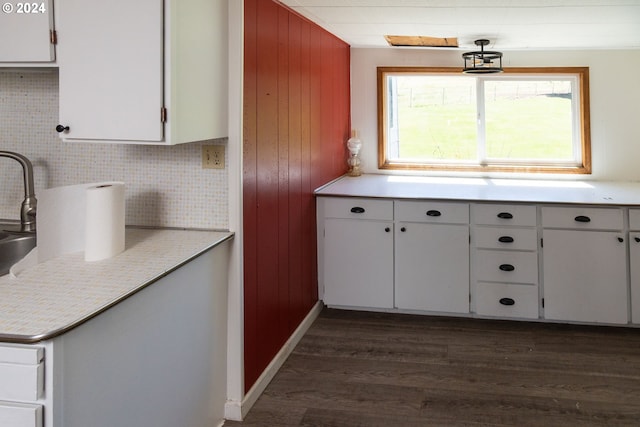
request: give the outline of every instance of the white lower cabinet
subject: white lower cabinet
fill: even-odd
[[[40,346],[9,344],[0,344],[0,427],[41,427],[43,423],[43,405],[38,402],[42,395],[44,387],[44,348]]]
[[[564,322],[615,324],[640,323],[640,209],[607,206],[508,204],[484,202],[471,204],[455,201],[322,197],[318,199],[319,291],[327,305],[432,313],[469,314],[473,316],[518,319],[535,319]]]
[[[324,295],[323,300],[328,305],[380,308],[393,308],[393,202],[383,200],[340,198],[322,201],[319,206],[323,213],[323,228],[319,238],[323,245],[319,252],[324,263],[323,275]]]
[[[544,313],[546,319],[557,320],[621,324],[628,323],[627,251],[623,231],[623,216],[622,209],[612,208],[580,208],[542,207],[543,237]],[[564,229],[571,227],[576,229]]]
[[[43,422],[42,405],[11,402],[0,402],[0,426],[5,427],[43,427]]]
[[[629,251],[630,273],[631,322],[636,324],[640,324],[640,209],[629,209]]]
[[[451,203],[432,201],[395,201],[394,206],[394,218],[396,222],[395,239],[395,306],[401,309],[456,313],[469,313],[469,205],[465,203]]]
[[[532,205],[474,204],[470,207],[472,211],[472,308],[475,313],[482,316],[535,319],[539,317],[537,219],[536,207]]]
[[[217,426],[222,425],[226,398],[227,277],[230,249],[228,243],[211,249],[102,313],[63,334],[35,344],[0,343],[0,427],[18,427]]]

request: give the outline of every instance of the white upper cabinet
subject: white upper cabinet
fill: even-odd
[[[227,136],[227,2],[223,0],[168,0],[161,2],[154,0],[125,1],[65,0],[58,5],[58,51],[60,106],[60,134],[63,140],[168,145]]]
[[[42,63],[49,66],[55,60],[54,37],[54,25],[53,0],[41,0],[34,2],[18,2],[10,0],[2,2],[2,12],[0,12],[0,67],[15,65],[13,63],[26,63],[34,65],[30,63]]]

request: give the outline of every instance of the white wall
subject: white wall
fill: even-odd
[[[201,169],[201,142],[172,146],[140,146],[130,145],[62,142],[55,131],[58,120],[58,74],[56,69],[36,69],[28,70],[0,69],[0,150],[16,151],[27,156],[34,165],[36,198],[42,189],[65,185],[112,180],[124,181],[126,185],[126,223],[130,225],[217,229],[228,229],[228,170]],[[18,219],[23,196],[22,171],[18,163],[10,159],[0,158],[0,219]],[[227,144],[226,138],[206,143]]]
[[[591,137],[593,170],[591,175],[567,176],[538,175],[539,178],[589,179],[605,181],[640,181],[640,77],[640,50],[599,51],[555,51],[551,52],[529,51],[504,51],[503,63],[504,67],[550,66],[588,66],[590,70]],[[351,99],[352,128],[357,129],[363,142],[362,159],[365,173],[393,173],[377,170],[377,95],[376,66],[447,66],[462,67],[461,50],[433,50],[390,48],[352,48],[351,53]],[[521,176],[504,174],[493,174],[497,176]]]

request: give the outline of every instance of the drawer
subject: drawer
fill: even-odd
[[[538,260],[536,252],[495,251],[489,250],[475,250],[473,254],[474,276],[475,280],[491,282],[520,283],[525,283],[538,284]]]
[[[542,224],[544,228],[586,229],[609,230],[623,230],[623,210],[619,208],[570,207],[542,207]]]
[[[475,289],[475,309],[477,314],[487,316],[507,317],[516,318],[529,318],[533,319],[538,318],[538,287],[531,285],[513,285],[500,283],[478,282]]]
[[[324,198],[324,215],[328,218],[334,218],[380,220],[393,220],[393,200],[358,198]]]
[[[44,385],[44,364],[43,360],[44,348],[40,347],[12,345],[2,345],[0,348],[0,400],[36,401],[41,395]]]
[[[536,206],[526,205],[485,204],[472,204],[472,220],[474,224],[487,225],[516,226],[536,226],[537,221]]]
[[[424,201],[397,201],[395,204],[395,221],[414,222],[444,223],[455,224],[469,224],[469,205],[465,203],[456,203]]]
[[[537,230],[533,228],[488,227],[475,227],[473,231],[473,238],[476,248],[512,250],[524,250],[533,251],[537,250]]]
[[[43,423],[43,410],[41,405],[16,403],[10,402],[0,402],[0,426],[5,427],[42,427]]]
[[[640,231],[640,209],[629,209],[629,229],[635,231]]]

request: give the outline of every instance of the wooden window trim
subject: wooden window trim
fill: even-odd
[[[385,127],[386,119],[384,109],[386,98],[386,91],[385,74],[390,73],[461,73],[460,68],[456,67],[377,67],[377,79],[378,103],[377,107],[378,125],[378,168],[388,170],[454,171],[477,172],[551,173],[566,174],[591,174],[592,170],[590,127],[589,67],[514,67],[504,68],[504,74],[565,74],[578,75],[580,96],[579,112],[580,120],[582,165],[573,167],[563,166],[528,166],[491,164],[487,165],[477,165],[443,164],[433,165],[410,162],[393,162],[386,159],[387,148],[386,131]]]

